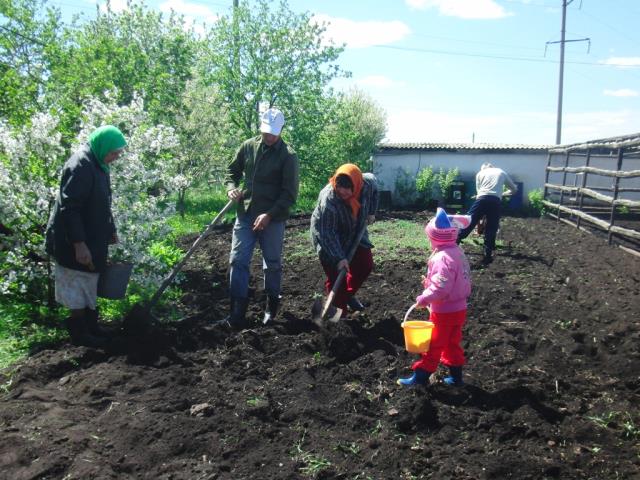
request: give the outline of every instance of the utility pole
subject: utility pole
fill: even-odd
[[[561,141],[562,117],[563,95],[564,60],[565,47],[565,43],[572,42],[588,41],[590,46],[590,38],[567,40],[565,39],[566,31],[566,7],[574,1],[572,0],[562,0],[562,13],[561,36],[561,41],[546,42],[546,45],[560,43],[560,58],[559,77],[558,96],[557,115],[556,136],[555,143],[560,145]]]

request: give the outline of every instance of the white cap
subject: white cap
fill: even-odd
[[[261,121],[260,130],[262,133],[266,133],[279,136],[284,124],[284,117],[283,113],[279,110],[275,108],[270,108],[264,112],[261,116]]]

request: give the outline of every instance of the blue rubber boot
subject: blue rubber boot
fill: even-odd
[[[449,366],[450,375],[444,378],[443,382],[447,385],[452,386],[462,386],[464,383],[462,377],[462,366]]]
[[[414,371],[411,377],[405,378],[401,378],[397,380],[397,385],[408,386],[426,385],[428,380],[431,373],[418,368],[414,370]]]

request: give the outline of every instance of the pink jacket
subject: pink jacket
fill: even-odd
[[[424,289],[423,293],[416,298],[416,303],[422,306],[430,306],[431,311],[445,313],[463,310],[467,308],[467,300],[471,292],[471,279],[469,263],[462,249],[454,244],[436,248],[428,260],[428,271],[423,283]]]

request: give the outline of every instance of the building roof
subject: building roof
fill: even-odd
[[[381,143],[377,145],[378,151],[393,150],[420,150],[443,151],[456,151],[460,150],[467,151],[535,151],[537,152],[546,151],[553,147],[553,145],[538,145],[516,144],[482,143],[428,143],[418,142],[414,143],[408,142],[402,143]]]

